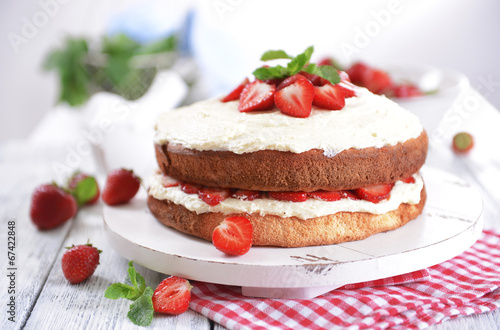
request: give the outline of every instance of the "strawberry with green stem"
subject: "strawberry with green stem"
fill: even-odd
[[[81,172],[77,172],[72,175],[68,181],[68,189],[75,198],[79,206],[86,205],[90,205],[95,204],[98,200],[100,196],[100,191],[99,186],[95,177],[89,175]]]
[[[93,274],[99,264],[99,254],[103,252],[94,247],[88,242],[87,244],[68,247],[66,252],[63,255],[61,262],[63,273],[66,279],[73,284],[81,283]]]

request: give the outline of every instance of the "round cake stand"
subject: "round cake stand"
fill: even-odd
[[[242,287],[242,294],[247,296],[296,299],[313,297],[347,284],[369,281],[403,274],[422,269],[450,259],[466,250],[477,240],[482,230],[482,201],[480,195],[466,182],[451,174],[433,168],[423,168],[422,172],[426,185],[428,196],[427,203],[421,216],[396,230],[374,235],[364,240],[333,245],[298,248],[252,247],[248,253],[237,257],[229,256],[219,251],[209,242],[179,232],[161,224],[151,215],[147,207],[145,193],[138,195],[128,204],[117,207],[105,206],[103,211],[104,229],[111,246],[122,256],[152,270],[189,279]]]

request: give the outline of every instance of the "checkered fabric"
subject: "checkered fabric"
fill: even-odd
[[[500,234],[492,231],[484,231],[478,241],[470,248],[459,256],[423,271],[417,272],[379,281],[354,284],[337,289],[312,299],[291,300],[269,299],[259,299],[242,296],[239,287],[210,284],[199,282],[193,283],[191,308],[229,329],[324,329],[347,328],[351,329],[422,328],[456,317],[495,310],[500,307]]]

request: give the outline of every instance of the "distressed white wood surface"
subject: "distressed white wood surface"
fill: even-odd
[[[64,161],[69,152],[66,146],[74,146],[79,140],[70,140],[58,130],[52,134],[56,138],[35,145],[33,141],[10,142],[0,146],[0,212],[3,228],[0,242],[2,255],[7,256],[6,225],[9,220],[16,220],[16,264],[17,268],[16,295],[16,324],[9,322],[5,313],[8,296],[6,275],[7,259],[2,257],[3,273],[1,283],[0,300],[4,309],[0,323],[0,329],[26,328],[31,329],[77,329],[81,328],[114,329],[138,329],[126,318],[129,302],[124,300],[107,300],[103,295],[109,283],[126,280],[127,261],[112,250],[104,238],[101,222],[101,205],[88,208],[80,212],[76,218],[60,228],[52,231],[40,232],[31,224],[28,213],[31,193],[36,186],[55,178],[52,165],[55,160]],[[430,148],[427,164],[450,172],[467,181],[481,193],[484,201],[484,227],[500,230],[500,151],[497,144],[500,139],[500,116],[497,110],[487,104],[483,98],[479,97],[479,105],[469,108],[468,112],[457,112],[457,116],[461,118],[460,125],[449,128],[449,132],[467,130],[476,137],[476,147],[468,156],[457,156],[449,150],[451,135]],[[86,242],[87,238],[104,251],[101,255],[101,262],[91,279],[78,285],[70,285],[64,278],[59,264],[64,246]],[[218,325],[214,325],[199,314],[190,311],[178,317],[155,316],[153,323],[155,328],[174,329],[224,329]],[[500,329],[500,311],[493,312],[454,319],[432,327],[436,329]],[[165,275],[137,266],[150,286],[155,287]],[[96,168],[91,154],[80,160],[79,167],[95,174]],[[64,131],[78,130],[77,126],[65,124]],[[101,186],[103,182],[103,174],[98,172]]]
[[[53,147],[41,147],[24,142],[4,144],[0,149],[0,173],[2,173],[0,184],[0,213],[4,230],[1,241],[2,255],[7,256],[6,230],[7,222],[14,220],[16,224],[16,323],[9,322],[4,306],[0,325],[0,329],[88,329],[140,329],[126,318],[130,302],[125,300],[111,300],[103,297],[105,290],[112,282],[124,282],[127,277],[128,261],[117,254],[108,244],[104,237],[102,227],[102,204],[82,209],[76,217],[58,229],[42,232],[37,230],[29,218],[29,206],[32,191],[37,185],[51,181],[54,176],[53,165],[54,161],[64,161],[67,151],[63,148]],[[102,250],[100,264],[91,278],[83,283],[72,285],[67,282],[62,272],[60,261],[65,247],[74,244],[86,243],[88,239]],[[164,329],[210,329],[212,322],[195,312],[189,311],[178,317],[154,316],[152,326]],[[149,270],[137,265],[138,271],[144,276],[146,283],[154,289],[166,275]],[[81,168],[91,172],[96,170],[90,155],[79,164]],[[2,288],[0,296],[3,306],[8,300],[6,277],[2,276]],[[6,276],[7,258],[3,257],[2,265]],[[103,185],[103,174],[98,179]]]

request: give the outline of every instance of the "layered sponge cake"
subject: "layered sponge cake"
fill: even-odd
[[[337,85],[326,81],[315,81],[306,73],[300,77],[270,81],[256,80],[252,83],[245,81],[235,97],[215,98],[164,113],[157,121],[155,141],[156,154],[159,170],[152,178],[149,191],[148,205],[154,216],[165,225],[188,234],[211,240],[214,229],[228,216],[243,216],[250,220],[253,228],[253,245],[292,247],[332,244],[362,239],[374,234],[398,228],[421,214],[426,198],[424,183],[419,171],[426,158],[428,141],[426,133],[417,117],[383,96],[376,95],[363,88],[356,88],[345,79]],[[242,111],[242,104],[249,94],[258,99],[271,93],[274,102],[250,111]],[[296,102],[301,110],[304,93],[313,90],[308,116],[297,115],[297,105],[293,104],[285,110],[281,98],[290,103]],[[333,109],[315,98],[322,93],[333,98],[340,96],[344,104]],[[333,86],[338,86],[340,93],[334,91]]]

